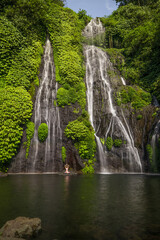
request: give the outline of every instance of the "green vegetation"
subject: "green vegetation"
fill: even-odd
[[[80,9],[78,13],[78,16],[81,21],[83,24],[83,28],[90,22],[92,18],[90,17],[92,16],[88,16],[86,11],[84,9]]]
[[[89,160],[86,162],[84,162],[85,167],[82,169],[83,174],[93,174],[94,172],[94,163],[95,159],[93,160]]]
[[[84,26],[84,18],[79,19],[78,15],[69,8],[62,8],[56,4],[54,7],[49,10],[49,21],[48,28],[50,35],[51,40],[54,47],[53,52],[54,50],[54,57],[56,68],[56,79],[62,86],[58,89],[57,96],[57,100],[58,106],[65,107],[63,106],[73,104],[76,102],[78,102],[82,109],[85,109],[86,101],[86,90],[85,85],[83,80],[85,71],[84,70],[83,63],[82,44],[81,46],[82,39],[81,32]]]
[[[26,146],[26,158],[28,158],[29,151],[31,140],[32,139],[34,135],[35,125],[33,122],[29,121],[27,124],[26,135],[27,139]]]
[[[147,150],[148,155],[150,162],[151,164],[152,162],[153,151],[152,148],[150,144],[147,144],[146,148]]]
[[[119,71],[122,71],[125,65],[125,59],[122,53],[121,54],[122,50],[121,49],[111,48],[106,48],[108,49],[104,49],[108,54],[112,63],[117,67]]]
[[[115,139],[113,144],[114,144],[115,147],[121,147],[121,146],[123,142],[121,139]]]
[[[153,119],[154,118],[157,116],[157,112],[154,112],[152,115]]]
[[[146,106],[150,104],[151,104],[151,97],[150,93],[147,92],[141,89],[140,87],[136,86],[123,86],[122,90],[121,91],[116,93],[117,99],[117,103],[120,107],[121,104],[126,104],[130,103],[132,108],[135,109],[142,109]]]
[[[150,163],[151,171],[154,172],[156,171],[156,167],[153,162],[153,150],[151,145],[149,144],[147,144],[146,147],[147,152]]]
[[[32,103],[31,98],[29,94],[27,91],[20,87],[15,88],[13,87],[6,87],[4,88],[0,88],[0,144],[0,171],[3,171],[7,169],[7,166],[10,160],[15,156],[17,148],[21,140],[21,139],[23,132],[23,127],[31,116],[32,112]]]
[[[106,142],[106,146],[108,151],[112,151],[111,150],[113,146],[117,148],[122,147],[120,146],[124,143],[125,144],[127,143],[124,141],[121,140],[123,139],[114,139],[113,141],[112,137],[107,137]]]
[[[85,167],[86,168],[82,171],[85,173],[90,173],[94,171],[93,165],[94,160],[94,156],[96,149],[96,145],[94,135],[94,131],[87,117],[82,119],[82,117],[78,119],[69,123],[65,130],[65,135],[73,141],[74,143],[75,148],[78,149],[80,157],[86,161],[84,161]]]
[[[105,139],[104,138],[100,138],[101,143],[104,145],[105,143]]]
[[[113,140],[111,137],[107,137],[106,142],[106,146],[109,151],[112,149],[114,141]]]
[[[160,34],[160,0],[153,1],[149,0],[144,1],[138,0],[116,0],[117,3],[120,3],[120,7],[110,16],[106,18],[102,18],[103,23],[106,29],[106,47],[111,49],[107,52],[114,58],[117,54],[119,59],[114,60],[125,79],[129,79],[132,84],[136,84],[157,97],[158,100],[160,100],[160,64],[159,60],[160,56],[160,40],[159,42]]]
[[[85,71],[83,64],[82,40],[81,32],[85,25],[90,19],[83,10],[78,13],[78,15],[70,9],[66,8],[62,8],[57,5],[55,7],[49,10],[49,20],[48,29],[50,34],[50,38],[54,47],[54,58],[56,69],[56,79],[61,86],[58,90],[57,95],[57,102],[58,106],[62,107],[73,104],[77,102],[79,105],[78,110],[74,110],[75,115],[81,112],[83,113],[78,119],[74,121],[69,123],[65,130],[65,135],[72,140],[76,148],[78,149],[80,157],[83,159],[89,159],[85,163],[85,169],[84,172],[89,172],[94,171],[93,166],[93,161],[96,145],[94,136],[94,132],[89,121],[88,116],[85,111],[86,103],[86,89],[84,81],[84,77]]]
[[[141,120],[143,117],[141,114],[137,116],[137,120]]]
[[[82,39],[81,32],[84,27],[91,19],[83,9],[77,14],[68,8],[63,8],[65,0],[32,0],[28,1],[22,0],[13,0],[7,1],[2,0],[0,3],[0,33],[1,37],[0,46],[0,85],[2,94],[0,104],[2,125],[0,125],[1,136],[0,161],[0,169],[4,169],[15,154],[21,139],[24,125],[28,122],[27,127],[26,157],[28,157],[30,142],[34,132],[34,128],[33,123],[27,121],[31,118],[32,106],[31,98],[34,99],[35,87],[39,85],[38,74],[41,61],[41,57],[43,53],[43,47],[47,34],[52,42],[54,53],[54,58],[56,69],[56,79],[61,86],[58,90],[57,95],[57,101],[54,102],[54,106],[58,105],[62,107],[78,102],[79,106],[74,112],[78,114],[85,111],[86,101],[86,88],[83,80],[85,71],[83,62]],[[94,153],[95,141],[89,137],[82,140],[85,141],[77,146],[81,155],[85,158],[94,154],[86,154],[85,146],[92,148],[90,152]],[[46,125],[42,124],[39,128],[38,135],[40,141],[44,141],[47,136],[48,129]],[[91,127],[89,121],[85,118],[83,122],[88,132]],[[93,147],[89,144],[94,141]],[[14,116],[9,115],[8,110]],[[22,117],[22,112],[24,116]]]
[[[45,123],[41,123],[38,129],[38,138],[40,142],[44,142],[46,139],[48,135],[48,125]]]
[[[66,149],[63,145],[62,147],[61,153],[62,155],[62,160],[65,164],[66,156]]]

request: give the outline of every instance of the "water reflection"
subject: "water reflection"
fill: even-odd
[[[83,176],[69,176],[47,175],[30,175],[26,176],[21,175],[17,176],[10,176],[4,179],[0,179],[0,227],[8,220],[18,216],[41,217],[44,230],[38,240],[69,239],[83,239],[127,240],[131,239],[134,240],[160,240],[160,206],[159,202],[160,196],[160,177],[137,175],[105,175]]]

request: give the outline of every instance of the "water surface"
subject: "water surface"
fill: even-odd
[[[101,240],[160,240],[160,176],[136,175],[97,175],[90,176],[71,176],[49,175],[10,175],[9,177],[0,179],[0,227],[8,220],[13,219],[19,216],[34,217],[38,217],[42,219],[43,233],[37,238],[40,240],[51,240],[55,239],[59,240],[63,239],[74,240],[86,239]]]

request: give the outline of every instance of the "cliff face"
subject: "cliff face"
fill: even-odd
[[[67,139],[64,133],[64,131],[69,122],[75,120],[80,113],[74,113],[74,109],[78,108],[78,104],[73,106],[66,106],[62,108],[57,106],[56,101],[56,95],[58,88],[58,84],[55,78],[55,67],[53,57],[53,50],[50,44],[50,40],[47,40],[45,47],[39,74],[40,85],[37,89],[36,94],[34,101],[34,108],[32,117],[32,121],[35,125],[34,135],[31,141],[28,157],[26,155],[26,141],[27,143],[26,129],[23,134],[22,141],[19,151],[14,160],[13,160],[9,169],[9,172],[58,172],[63,170],[64,168],[62,160],[62,155],[61,151],[63,145],[66,149],[67,154],[66,161],[74,170],[81,170],[84,166],[82,161],[78,154],[78,152],[75,148],[71,140]],[[48,138],[43,142],[38,141],[38,128],[42,122],[48,124]]]
[[[111,62],[107,53],[99,48],[92,45],[85,45],[84,48],[86,71],[85,79],[87,99],[87,107],[91,124],[95,132],[95,138],[97,145],[95,170],[105,172],[135,172],[148,171],[150,163],[148,154],[146,150],[146,144],[150,141],[149,136],[152,135],[153,129],[159,117],[154,118],[153,116],[156,111],[156,107],[150,104],[146,104],[142,107],[134,107],[135,99],[133,104],[132,99],[124,101],[124,92],[128,98],[129,91],[135,94],[136,91],[147,98],[144,92],[138,88],[133,88],[126,84],[118,71]],[[35,131],[34,136],[31,141],[29,154],[26,159],[26,148],[23,143],[26,142],[26,131],[24,131],[21,147],[9,170],[11,172],[56,172],[64,170],[64,164],[62,160],[62,145],[66,150],[66,162],[76,171],[81,170],[84,166],[84,159],[82,160],[71,139],[67,138],[64,133],[68,123],[74,121],[83,114],[81,109],[77,103],[62,107],[58,107],[56,101],[57,91],[59,86],[55,78],[55,68],[53,58],[53,50],[50,44],[49,40],[46,41],[45,50],[40,69],[40,85],[37,89],[32,120],[35,124]],[[92,20],[89,26],[85,30],[85,34],[89,34],[89,39],[96,36],[96,43],[103,38],[103,28],[100,22],[96,20]],[[38,141],[38,128],[41,123],[46,123],[48,126],[48,136],[45,142]],[[98,37],[100,33],[100,40]]]

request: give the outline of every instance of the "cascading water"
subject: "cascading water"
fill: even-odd
[[[121,75],[121,80],[123,85],[126,85],[126,83],[123,77]]]
[[[154,129],[154,130],[151,141],[152,153],[153,153],[152,156],[153,165],[157,168],[157,164],[160,158],[159,144],[160,134],[160,120],[159,120]],[[156,170],[158,169],[156,169],[154,169]]]
[[[62,137],[62,133],[60,125],[60,121],[59,108],[55,106],[56,95],[58,88],[58,83],[54,81],[55,79],[55,69],[53,61],[51,57],[52,55],[52,51],[51,44],[49,40],[47,40],[45,49],[44,58],[44,67],[42,75],[42,80],[39,87],[36,98],[35,105],[34,119],[35,127],[35,131],[34,136],[31,142],[31,145],[34,149],[32,153],[33,163],[32,167],[29,167],[29,170],[35,172],[39,167],[39,158],[43,159],[43,166],[44,172],[48,171],[53,172],[55,169],[56,151],[56,147],[61,148]],[[41,123],[46,123],[48,126],[48,136],[45,142],[45,148],[41,152],[42,145],[38,139],[38,128]]]
[[[88,110],[90,117],[90,121],[95,131],[95,135],[97,143],[101,170],[101,172],[107,172],[111,171],[108,162],[109,157],[105,147],[101,142],[99,135],[103,136],[106,140],[108,136],[114,139],[118,132],[122,139],[125,143],[123,147],[120,151],[121,158],[122,162],[122,171],[141,172],[142,168],[140,158],[137,150],[134,145],[134,141],[128,123],[122,111],[121,115],[121,119],[117,111],[112,98],[112,94],[113,90],[111,86],[110,78],[108,72],[108,70],[112,68],[112,65],[106,53],[99,48],[92,45],[84,45],[84,50],[86,61],[86,78],[87,94]],[[100,21],[96,19],[92,19],[88,26],[85,29],[83,35],[88,38],[92,37],[96,34],[101,33],[104,31],[103,27]],[[125,81],[121,77],[121,84],[125,85]],[[112,153],[117,154],[117,150],[113,148]],[[101,128],[103,133],[99,134]],[[101,121],[109,123],[102,123]],[[102,110],[98,110],[99,107]]]
[[[154,166],[154,169],[151,169],[155,171],[159,170],[158,167],[159,169],[159,165],[158,163],[160,159],[160,152],[159,147],[160,141],[159,143],[160,137],[160,120],[159,120],[156,125],[154,129],[151,141],[152,153],[152,166]],[[157,100],[155,96],[153,96],[153,104],[156,108],[160,108],[159,102]]]
[[[58,84],[55,79],[55,68],[53,58],[53,50],[50,43],[49,39],[46,40],[44,55],[42,61],[42,68],[40,80],[40,85],[37,91],[32,120],[35,124],[35,128],[34,135],[31,141],[29,155],[26,160],[26,153],[25,149],[22,145],[18,155],[17,156],[10,169],[10,172],[48,172],[61,171],[63,168],[61,153],[62,143],[62,132],[60,124],[60,115],[58,106],[56,106],[56,96],[58,88]],[[45,141],[46,142],[41,143],[38,139],[38,129],[41,123],[46,123],[48,127],[48,136]]]

